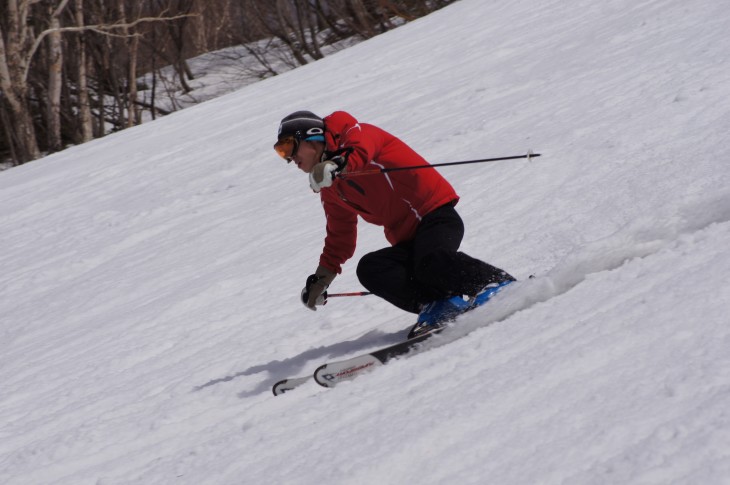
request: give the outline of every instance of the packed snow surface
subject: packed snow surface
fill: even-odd
[[[316,62],[150,123],[0,173],[0,484],[536,484],[730,484],[730,101],[730,8],[723,0],[512,1],[462,0],[429,16]],[[540,152],[541,158],[439,169],[462,196],[458,208],[468,227],[462,250],[504,268],[522,280],[436,338],[429,349],[330,390],[311,383],[277,398],[269,390],[276,379],[310,374],[319,364],[399,341],[415,318],[372,296],[333,299],[316,313],[305,310],[298,299],[302,284],[316,266],[324,235],[324,216],[304,174],[277,158],[272,149],[279,119],[300,108],[324,115],[339,108],[398,135],[433,163]],[[360,291],[354,268],[359,256],[387,245],[380,229],[361,222],[357,253],[330,290]]]

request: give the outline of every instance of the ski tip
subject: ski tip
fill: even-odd
[[[274,396],[277,396],[284,393],[288,389],[285,389],[286,383],[287,383],[287,379],[286,379],[279,381],[272,386],[272,391]]]

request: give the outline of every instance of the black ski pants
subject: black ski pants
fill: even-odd
[[[464,234],[463,222],[451,203],[436,209],[423,217],[412,240],[366,254],[358,263],[357,274],[362,285],[372,293],[408,312],[419,313],[424,304],[457,295],[474,295],[490,283],[515,279],[502,270],[458,251]]]

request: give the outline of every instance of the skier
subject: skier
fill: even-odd
[[[320,197],[326,216],[326,234],[323,251],[315,272],[309,276],[301,293],[302,303],[311,310],[326,303],[326,290],[355,252],[358,216],[370,223],[384,227],[385,237],[392,246],[364,255],[357,265],[357,277],[366,289],[405,311],[418,314],[417,322],[409,334],[410,338],[436,328],[467,310],[483,303],[514,278],[504,271],[458,251],[464,232],[463,222],[454,208],[460,198],[449,183],[434,169],[406,170],[382,173],[381,168],[420,166],[429,164],[400,139],[373,125],[358,122],[352,115],[338,110],[323,119],[309,111],[296,111],[281,120],[275,149],[280,156],[308,174],[310,186]]]

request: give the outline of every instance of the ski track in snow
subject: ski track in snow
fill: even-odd
[[[462,0],[434,14],[316,62],[164,118],[0,173],[0,483],[12,485],[61,484],[419,483],[424,484],[730,484],[730,256],[730,171],[724,154],[730,131],[730,10],[718,0],[510,3]],[[324,114],[341,108],[397,134],[434,163],[537,151],[541,158],[442,170],[462,197],[457,208],[467,224],[462,250],[504,268],[522,280],[427,343],[428,348],[328,391],[313,383],[274,399],[269,387],[280,378],[307,375],[319,365],[399,341],[415,319],[373,297],[337,299],[315,313],[304,310],[297,299],[305,277],[315,269],[323,238],[324,217],[302,174],[276,159],[271,148],[279,119],[297,108]],[[360,224],[357,253],[334,283],[333,292],[359,289],[354,269],[357,258],[386,244],[379,229]]]

